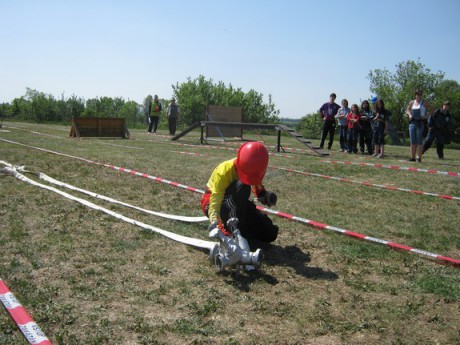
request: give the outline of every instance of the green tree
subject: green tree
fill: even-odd
[[[32,119],[32,115],[31,102],[27,100],[22,96],[22,97],[14,99],[11,106],[11,111],[13,116],[16,117],[21,120],[31,121]]]
[[[321,119],[319,113],[311,113],[313,114],[308,114],[300,119],[298,126],[298,131],[301,132],[304,137],[309,138],[315,139],[319,139],[321,134],[323,124]]]
[[[66,100],[66,109],[71,118],[74,117],[79,117],[85,110],[85,102],[82,98],[78,98],[74,93],[71,97]]]
[[[53,96],[38,91],[33,89],[27,88],[26,91],[25,99],[30,102],[30,116],[31,116],[30,120],[41,123],[41,122],[52,121],[58,121],[58,106],[56,101]]]
[[[174,93],[177,99],[181,109],[181,121],[188,125],[204,120],[207,105],[236,106],[243,106],[244,122],[265,123],[269,123],[278,122],[279,109],[278,111],[272,101],[270,94],[268,104],[263,102],[263,95],[253,90],[245,93],[239,88],[235,89],[231,84],[227,86],[221,81],[215,84],[212,79],[207,80],[201,75],[193,80],[189,77],[186,82],[180,84],[172,85]]]
[[[83,116],[92,117],[119,117],[119,113],[125,103],[124,99],[120,98],[102,97],[98,98],[86,100],[86,108]]]
[[[385,100],[385,105],[392,113],[391,121],[399,131],[407,130],[408,124],[408,120],[405,114],[406,109],[409,103],[414,97],[415,90],[419,89],[423,91],[425,99],[430,102],[436,103],[436,91],[445,76],[443,72],[434,73],[419,61],[408,60],[408,61],[399,63],[396,67],[396,71],[393,73],[386,69],[376,69],[369,72],[368,77],[370,84],[370,91]]]
[[[132,101],[128,101],[123,104],[123,105],[119,111],[118,116],[126,119],[126,124],[129,126],[135,127],[137,125],[138,119],[142,119],[142,107],[137,104],[136,102]]]

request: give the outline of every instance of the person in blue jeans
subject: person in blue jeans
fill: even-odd
[[[347,117],[351,110],[348,106],[348,101],[347,99],[343,99],[341,103],[342,107],[339,110],[336,116],[335,116],[338,121],[338,123],[340,131],[340,152],[345,152],[348,148],[347,142],[348,138],[348,124]]]
[[[424,129],[425,131],[425,122],[427,119],[430,112],[430,115],[433,111],[432,105],[427,102],[423,101],[423,94],[420,90],[416,90],[415,95],[415,99],[410,102],[407,108],[406,113],[409,118],[409,132],[410,138],[411,156],[409,161],[414,161],[421,162],[421,158],[423,151],[423,142],[422,144]]]
[[[353,104],[351,108],[351,112],[349,113],[347,117],[348,127],[348,153],[356,153],[358,152],[357,148],[358,136],[359,124],[360,118],[359,109],[357,104]]]
[[[336,95],[335,93],[331,93],[329,102],[323,104],[319,110],[321,118],[323,119],[323,125],[320,145],[320,149],[323,149],[326,136],[329,134],[329,138],[328,149],[331,149],[333,142],[334,135],[336,123],[335,122],[335,117],[340,107],[339,105],[335,103]]]

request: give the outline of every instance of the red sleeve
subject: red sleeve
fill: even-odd
[[[252,186],[252,190],[256,197],[259,197],[260,192],[265,191],[265,187],[262,185],[254,185],[256,186]]]

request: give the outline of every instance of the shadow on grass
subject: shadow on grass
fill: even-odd
[[[334,280],[338,279],[338,275],[330,271],[326,271],[319,267],[311,267],[307,265],[311,260],[310,254],[302,252],[302,250],[296,246],[289,246],[283,247],[265,243],[251,241],[251,247],[260,248],[264,251],[264,257],[263,266],[275,266],[290,267],[294,270],[296,274],[308,279],[319,280]],[[241,291],[250,292],[250,286],[256,281],[262,280],[271,285],[278,285],[278,279],[264,271],[262,266],[262,270],[246,273],[240,273],[230,270],[219,273],[226,277],[232,277],[224,282],[230,285]]]
[[[304,253],[301,249],[296,246],[288,246],[284,247],[268,244],[262,245],[265,253],[265,265],[276,266],[290,267],[294,269],[296,274],[309,279],[336,280],[339,276],[335,273],[330,271],[326,271],[319,267],[312,267],[307,265],[311,260],[310,253]]]

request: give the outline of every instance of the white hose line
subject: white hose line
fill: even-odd
[[[40,178],[50,183],[63,187],[86,194],[91,196],[97,198],[113,203],[128,207],[146,213],[168,219],[182,221],[190,223],[197,222],[201,222],[208,221],[208,217],[204,216],[197,217],[187,216],[173,215],[149,210],[145,209],[113,199],[109,197],[92,192],[87,190],[81,189],[72,185],[56,180],[41,172],[35,174]],[[0,160],[0,164],[7,166],[16,170],[16,171],[29,172],[25,170],[25,166],[16,166],[4,161]]]
[[[145,209],[113,199],[109,197],[91,192],[65,183],[54,179],[50,177],[45,174],[41,172],[38,174],[39,178],[56,185],[63,187],[86,194],[96,198],[104,200],[113,203],[128,207],[143,212],[153,215],[168,219],[182,221],[191,223],[196,222],[200,222],[209,221],[208,217],[204,216],[197,217],[187,216],[174,215],[153,211]]]
[[[97,205],[86,200],[74,196],[49,186],[34,181],[19,173],[16,169],[10,167],[6,167],[1,170],[3,172],[13,176],[20,180],[41,188],[54,192],[71,200],[78,202],[95,210],[101,211],[114,217],[129,223],[157,233],[175,241],[178,242],[196,247],[210,250],[214,247],[216,242],[212,242],[188,237],[176,234],[135,220]]]

